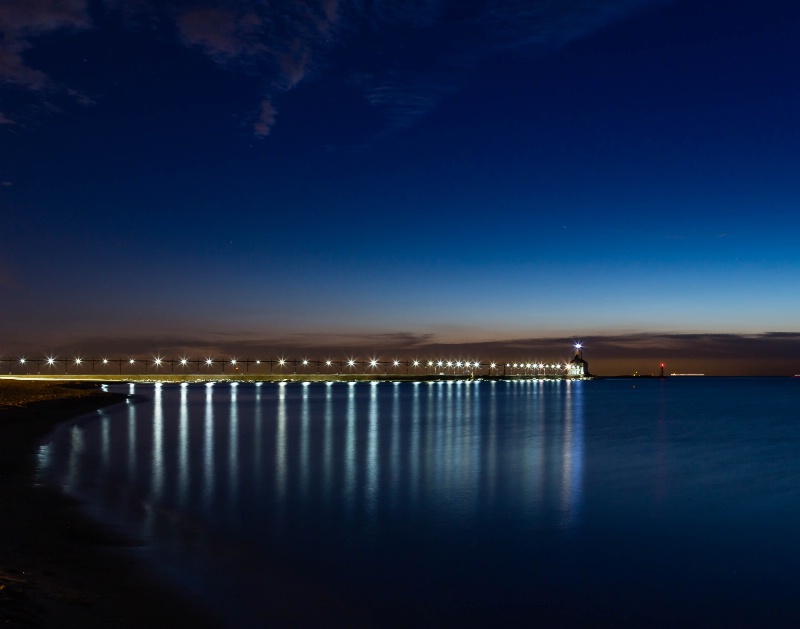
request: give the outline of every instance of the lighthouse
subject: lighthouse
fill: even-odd
[[[577,342],[574,346],[576,353],[574,358],[568,363],[568,375],[571,377],[589,377],[590,375],[588,364],[583,358],[582,349],[582,344]]]

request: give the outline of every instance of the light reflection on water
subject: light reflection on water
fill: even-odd
[[[228,479],[227,496],[229,512],[234,513],[236,509],[239,498],[239,478],[238,480],[239,467],[238,454],[240,446],[239,439],[239,426],[237,397],[238,383],[232,383],[230,388],[229,431],[228,464]]]
[[[203,503],[205,514],[210,514],[213,499],[215,467],[214,454],[214,418],[213,395],[213,383],[206,384],[204,427],[204,432],[203,451],[204,459],[202,467],[202,471],[204,478],[204,498]]]
[[[488,610],[556,609],[576,622],[606,614],[614,601],[645,614],[708,577],[714,570],[694,565],[696,549],[727,515],[726,534],[733,538],[765,523],[753,519],[753,498],[762,502],[779,488],[787,495],[800,496],[800,466],[784,446],[800,442],[798,428],[790,423],[770,424],[766,446],[743,412],[758,393],[692,390],[694,384],[647,382],[634,389],[623,383],[546,381],[462,382],[279,384],[129,385],[137,399],[57,432],[39,451],[41,479],[89,500],[97,509],[150,541],[163,561],[201,592],[212,586],[219,606],[241,610],[232,625],[251,614],[264,594],[244,584],[268,582],[271,574],[299,576],[347,601],[359,600],[385,624],[413,623],[424,609],[448,610],[454,625]],[[763,488],[732,461],[781,466],[771,472],[783,480]],[[732,494],[746,487],[748,496],[726,499],[719,482]],[[578,593],[584,602],[576,608],[563,605]],[[641,572],[643,555],[658,569]],[[800,523],[797,506],[785,524]],[[771,509],[780,511],[781,497],[772,496]],[[677,544],[676,531],[693,529]],[[394,620],[384,622],[381,611],[388,608]],[[670,578],[685,585],[662,588]],[[216,576],[228,570],[225,586]]]
[[[178,505],[186,508],[188,497],[189,471],[189,436],[188,387],[186,384],[182,384],[180,389],[179,426],[178,479],[177,478],[178,490]]]
[[[163,439],[164,427],[162,389],[162,384],[156,384],[154,395],[152,462],[153,467],[152,474],[152,481],[153,489],[151,493],[151,500],[155,503],[160,503],[163,497],[164,483]]]

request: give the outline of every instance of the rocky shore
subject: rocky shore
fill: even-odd
[[[199,607],[168,588],[154,575],[146,573],[124,550],[135,542],[97,525],[84,516],[75,501],[56,491],[35,485],[35,453],[38,443],[60,422],[108,405],[123,402],[126,396],[103,392],[98,384],[7,380],[0,380],[0,627],[86,628],[113,627],[127,628],[160,627],[217,627],[222,626]]]

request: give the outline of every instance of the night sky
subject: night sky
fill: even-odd
[[[349,355],[569,359],[572,341],[582,341],[593,372],[652,373],[665,360],[668,372],[800,374],[800,3],[785,0],[596,0],[310,0],[302,1],[6,0],[0,7],[0,357],[142,353]]]

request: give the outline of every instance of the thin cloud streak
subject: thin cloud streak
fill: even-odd
[[[187,46],[199,48],[218,65],[258,77],[264,86],[264,94],[253,130],[256,137],[267,137],[274,123],[277,111],[274,103],[277,95],[293,89],[305,79],[315,64],[315,59],[329,43],[339,17],[339,4],[328,0],[321,3],[297,2],[277,7],[267,2],[248,2],[235,9],[223,5],[217,8],[190,8],[179,14],[176,20],[182,42]]]
[[[385,360],[441,357],[445,358],[479,360],[485,364],[493,360],[529,361],[568,360],[574,355],[574,343],[581,342],[593,372],[598,375],[647,374],[657,372],[660,362],[666,362],[669,372],[703,372],[707,375],[793,375],[800,372],[800,332],[775,331],[758,334],[692,333],[638,333],[581,337],[523,338],[467,343],[438,343],[434,334],[404,332],[333,335],[295,333],[277,336],[263,335],[253,330],[230,333],[174,336],[89,337],[48,348],[50,353],[62,356],[84,355],[116,357],[160,355],[176,358],[180,356],[251,359],[301,358],[342,360],[351,357],[363,359],[375,357]],[[1,348],[4,356],[15,352],[32,357],[38,348],[17,346]]]
[[[275,122],[277,112],[269,99],[264,99],[261,104],[261,108],[258,120],[254,126],[254,131],[257,136],[262,137],[268,136]]]

